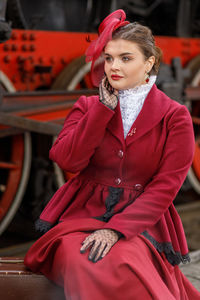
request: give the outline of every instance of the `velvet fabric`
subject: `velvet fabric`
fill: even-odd
[[[129,24],[129,21],[126,21],[126,15],[124,11],[120,9],[115,11],[110,14],[103,20],[99,26],[98,31],[99,36],[96,40],[92,41],[85,54],[86,56],[86,62],[92,62],[91,69],[91,77],[93,84],[93,85],[98,87],[104,75],[104,59],[101,58],[102,53],[105,46],[108,42],[108,41],[112,39],[112,33],[118,28],[125,25]]]
[[[40,220],[54,227],[41,237],[31,248],[25,258],[25,264],[35,272],[42,272],[50,279],[65,287],[66,299],[89,300],[120,299],[198,300],[200,295],[192,286],[180,271],[177,265],[180,261],[188,260],[188,248],[181,220],[174,206],[173,201],[185,178],[193,159],[194,147],[194,137],[191,117],[186,107],[172,100],[159,90],[154,83],[138,116],[125,139],[119,104],[114,111],[100,103],[98,96],[87,97],[82,96],[76,103],[65,121],[64,126],[50,152],[50,158],[56,162],[62,169],[77,174],[57,191],[40,216]],[[121,232],[123,237],[115,244],[107,256],[95,264],[87,260],[88,253],[80,254],[81,243],[92,231],[108,228]],[[115,206],[110,206],[108,202],[110,187],[120,189]],[[112,210],[113,215],[105,222],[97,219],[105,214],[108,207]],[[169,257],[173,258],[171,262]]]
[[[80,251],[81,243],[89,233],[97,229],[104,227],[104,223],[90,218],[91,219],[82,219],[65,221],[57,225],[38,240],[30,249],[25,258],[25,264],[35,272],[42,272],[48,278],[64,288],[66,300],[123,300],[139,300],[143,299],[148,300],[196,300],[200,299],[200,294],[191,284],[181,272],[178,266],[173,267],[168,262],[165,257],[159,254],[149,241],[140,235],[134,237],[129,240],[121,239],[116,243],[108,254],[101,260],[96,263],[87,260],[88,252],[81,254]]]
[[[124,139],[122,122],[119,103],[114,112],[99,102],[98,96],[86,97],[82,96],[76,103],[67,118],[63,128],[50,152],[50,157],[63,169],[70,172],[79,173],[76,177],[72,179],[59,189],[41,214],[41,219],[52,224],[68,219],[102,216],[106,212],[105,201],[109,191],[109,186],[124,188],[119,203],[115,206],[114,215],[105,225],[105,227],[119,231],[128,239],[146,231],[159,243],[171,242],[174,252],[185,256],[188,252],[187,244],[180,218],[174,206],[173,201],[185,178],[192,161],[194,149],[194,137],[191,117],[186,107],[170,99],[153,85],[136,120],[133,124],[127,137]]]

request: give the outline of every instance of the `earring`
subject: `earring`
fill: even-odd
[[[145,82],[148,83],[149,81],[150,76],[149,75],[147,72],[145,75]]]

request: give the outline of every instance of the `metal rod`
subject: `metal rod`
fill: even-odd
[[[62,129],[62,125],[52,123],[48,122],[44,122],[31,120],[26,118],[12,115],[7,113],[1,112],[0,113],[0,124],[7,125],[13,127],[19,128],[24,130],[29,131],[46,134],[51,135],[57,135],[60,131]]]

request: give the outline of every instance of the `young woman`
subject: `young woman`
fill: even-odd
[[[119,9],[107,17],[100,25],[98,39],[92,42],[86,53],[87,59],[92,61],[92,78],[95,84],[99,86],[99,96],[80,97],[67,117],[64,126],[50,152],[50,157],[64,170],[78,174],[59,189],[42,213],[37,225],[42,230],[50,229],[32,246],[25,258],[25,264],[34,271],[41,272],[59,285],[64,286],[66,299],[127,300],[155,299],[160,300],[193,300],[200,299],[200,295],[179,270],[178,263],[189,261],[188,249],[181,221],[174,206],[173,201],[185,178],[192,161],[194,148],[193,128],[189,112],[185,107],[170,99],[156,87],[155,82],[162,53],[155,45],[153,36],[149,28],[138,24],[125,21],[125,12]]]

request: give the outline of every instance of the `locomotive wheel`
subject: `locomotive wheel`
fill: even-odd
[[[90,71],[91,63],[86,63],[85,60],[85,56],[82,56],[75,59],[64,68],[58,76],[53,84],[51,88],[54,90],[59,90],[57,89],[64,90],[68,90],[70,91],[75,89],[86,88],[91,88],[93,87],[90,79],[89,73]]]
[[[200,131],[198,127],[198,132],[197,130],[196,134],[195,153],[192,166],[191,167],[188,173],[188,178],[191,185],[198,194],[200,194],[200,136],[199,138]],[[190,69],[191,73],[191,75],[189,79],[190,85],[195,86],[200,86],[200,54],[193,59],[189,63],[187,67],[188,68]]]
[[[200,136],[197,140],[196,138],[195,151],[195,153],[193,161],[193,168],[197,177],[200,183]]]
[[[12,83],[6,75],[0,70],[0,92],[3,91],[15,92],[16,91],[15,88]]]
[[[31,163],[31,139],[29,133],[24,133],[26,134],[5,137],[1,138],[0,157],[0,235],[5,230],[12,220],[16,213],[22,200],[28,180]],[[14,87],[6,75],[1,72],[0,75],[0,90],[6,90],[12,92],[16,91]]]
[[[57,90],[62,90],[62,89],[71,91],[71,90],[83,88],[92,88],[93,86],[91,82],[89,74],[90,70],[91,64],[85,62],[85,56],[81,56],[72,61],[69,65],[68,64],[56,79],[52,86],[52,89]],[[62,186],[65,182],[73,176],[73,174],[67,172],[63,174],[63,172],[58,166],[55,162],[54,164],[54,168],[57,180],[58,186]],[[55,139],[57,137],[54,137],[54,141]]]

